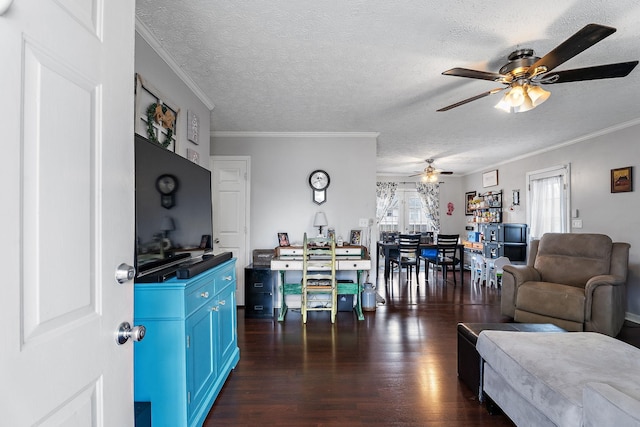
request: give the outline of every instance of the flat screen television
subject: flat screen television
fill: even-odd
[[[211,175],[210,171],[158,145],[139,135],[135,135],[135,200],[136,252],[135,263],[137,278],[190,261],[192,253],[200,254],[211,249],[212,223]]]

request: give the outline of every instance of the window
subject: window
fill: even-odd
[[[386,212],[379,224],[379,232],[392,231],[412,233],[417,233],[431,231],[428,227],[428,222],[426,217],[422,199],[415,188],[411,189],[398,188],[390,207]]]
[[[527,216],[530,227],[530,233],[531,239],[539,239],[544,233],[553,232],[567,232],[569,222],[570,178],[570,164],[527,173],[527,180],[528,184],[527,191],[528,195]]]

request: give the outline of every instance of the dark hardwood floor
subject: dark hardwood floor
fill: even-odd
[[[425,287],[423,271],[418,289],[413,283],[407,287],[403,273],[401,286],[396,275],[391,285],[378,284],[378,291],[387,301],[374,312],[366,312],[364,321],[358,321],[352,312],[339,312],[335,325],[331,325],[328,312],[310,313],[306,326],[302,324],[299,311],[290,311],[285,321],[244,319],[244,310],[240,308],[238,314],[238,335],[240,351],[240,362],[232,373],[207,418],[204,426],[253,426],[260,425],[295,426],[514,426],[505,415],[490,415],[478,401],[476,394],[457,379],[457,322],[500,322],[509,320],[499,314],[500,291],[495,288],[471,287],[467,273],[464,287],[454,286],[452,280],[443,286],[441,276]],[[640,328],[630,323],[619,337],[638,346],[640,342]]]

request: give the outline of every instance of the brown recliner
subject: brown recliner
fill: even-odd
[[[501,314],[514,318],[515,322],[532,323],[551,323],[570,331],[592,331],[614,336],[618,334],[624,322],[626,307],[626,284],[630,244],[626,243],[614,243],[607,235],[597,234],[549,233],[531,242],[527,265],[508,265],[503,268],[501,306]]]

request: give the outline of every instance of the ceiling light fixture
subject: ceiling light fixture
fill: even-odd
[[[423,175],[422,177],[422,181],[428,183],[436,183],[438,180],[438,174],[435,169],[430,164],[425,170]]]
[[[494,107],[509,113],[515,113],[529,111],[545,102],[550,97],[550,92],[543,89],[539,86],[531,83],[529,79],[520,79],[513,82],[498,104]]]

